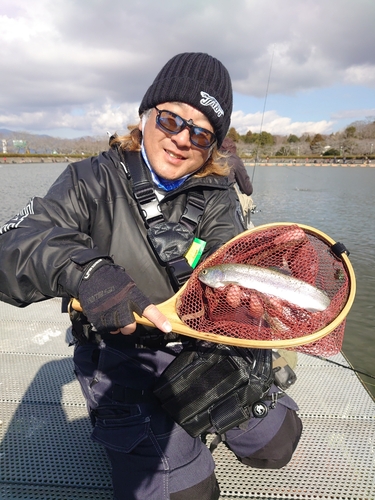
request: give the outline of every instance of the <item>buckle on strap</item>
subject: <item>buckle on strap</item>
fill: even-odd
[[[205,206],[205,201],[204,196],[196,193],[189,193],[187,198],[187,202],[185,210],[180,219],[180,223],[181,222],[188,226],[190,230],[194,230],[198,224],[202,216]]]
[[[192,273],[193,269],[188,263],[184,257],[178,257],[180,258],[173,259],[166,264],[166,268],[172,285],[175,291],[178,291],[184,283],[188,280]]]
[[[143,219],[148,226],[157,222],[164,220],[164,218],[160,210],[158,201],[151,184],[147,181],[139,183],[134,191],[134,196],[136,200],[139,210]]]

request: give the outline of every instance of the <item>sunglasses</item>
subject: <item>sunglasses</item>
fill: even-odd
[[[208,149],[215,143],[216,139],[215,134],[206,129],[194,125],[191,119],[187,121],[178,115],[168,110],[159,110],[156,106],[155,108],[157,112],[156,121],[157,125],[165,132],[172,134],[178,134],[186,128],[189,128],[190,139],[191,143],[195,146],[202,149]]]

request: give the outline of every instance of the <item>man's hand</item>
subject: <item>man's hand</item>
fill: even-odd
[[[78,290],[79,298],[84,314],[99,332],[105,330],[114,333],[122,333],[126,335],[133,333],[136,327],[134,319],[134,311],[140,316],[144,315],[148,319],[154,323],[156,327],[165,332],[171,331],[171,327],[167,319],[138,288],[123,268],[111,263],[101,263],[95,270],[95,262],[91,267],[95,271],[85,273]]]

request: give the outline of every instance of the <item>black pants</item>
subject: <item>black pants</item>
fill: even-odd
[[[84,394],[93,424],[92,438],[103,445],[111,462],[115,500],[144,500],[149,498],[161,500],[185,500],[189,499],[214,500],[219,499],[219,490],[214,473],[214,460],[206,445],[198,438],[193,438],[172,420],[155,401],[138,399],[138,395],[150,390],[158,376],[175,357],[171,354],[161,350],[122,348],[102,342],[100,346],[92,344],[76,347],[74,358],[76,373]],[[252,466],[282,466],[289,461],[299,438],[301,427],[295,411],[297,407],[292,399],[285,395],[264,419],[251,418],[248,422],[227,432],[227,444],[236,456]],[[272,442],[278,447],[270,446]]]

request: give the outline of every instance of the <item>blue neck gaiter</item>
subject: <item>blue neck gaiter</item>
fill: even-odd
[[[172,191],[176,189],[182,185],[190,175],[187,175],[181,178],[174,180],[167,180],[160,177],[154,172],[149,162],[144,146],[143,141],[142,142],[141,149],[141,153],[144,160],[147,166],[150,171],[154,184],[160,189],[167,192]]]

